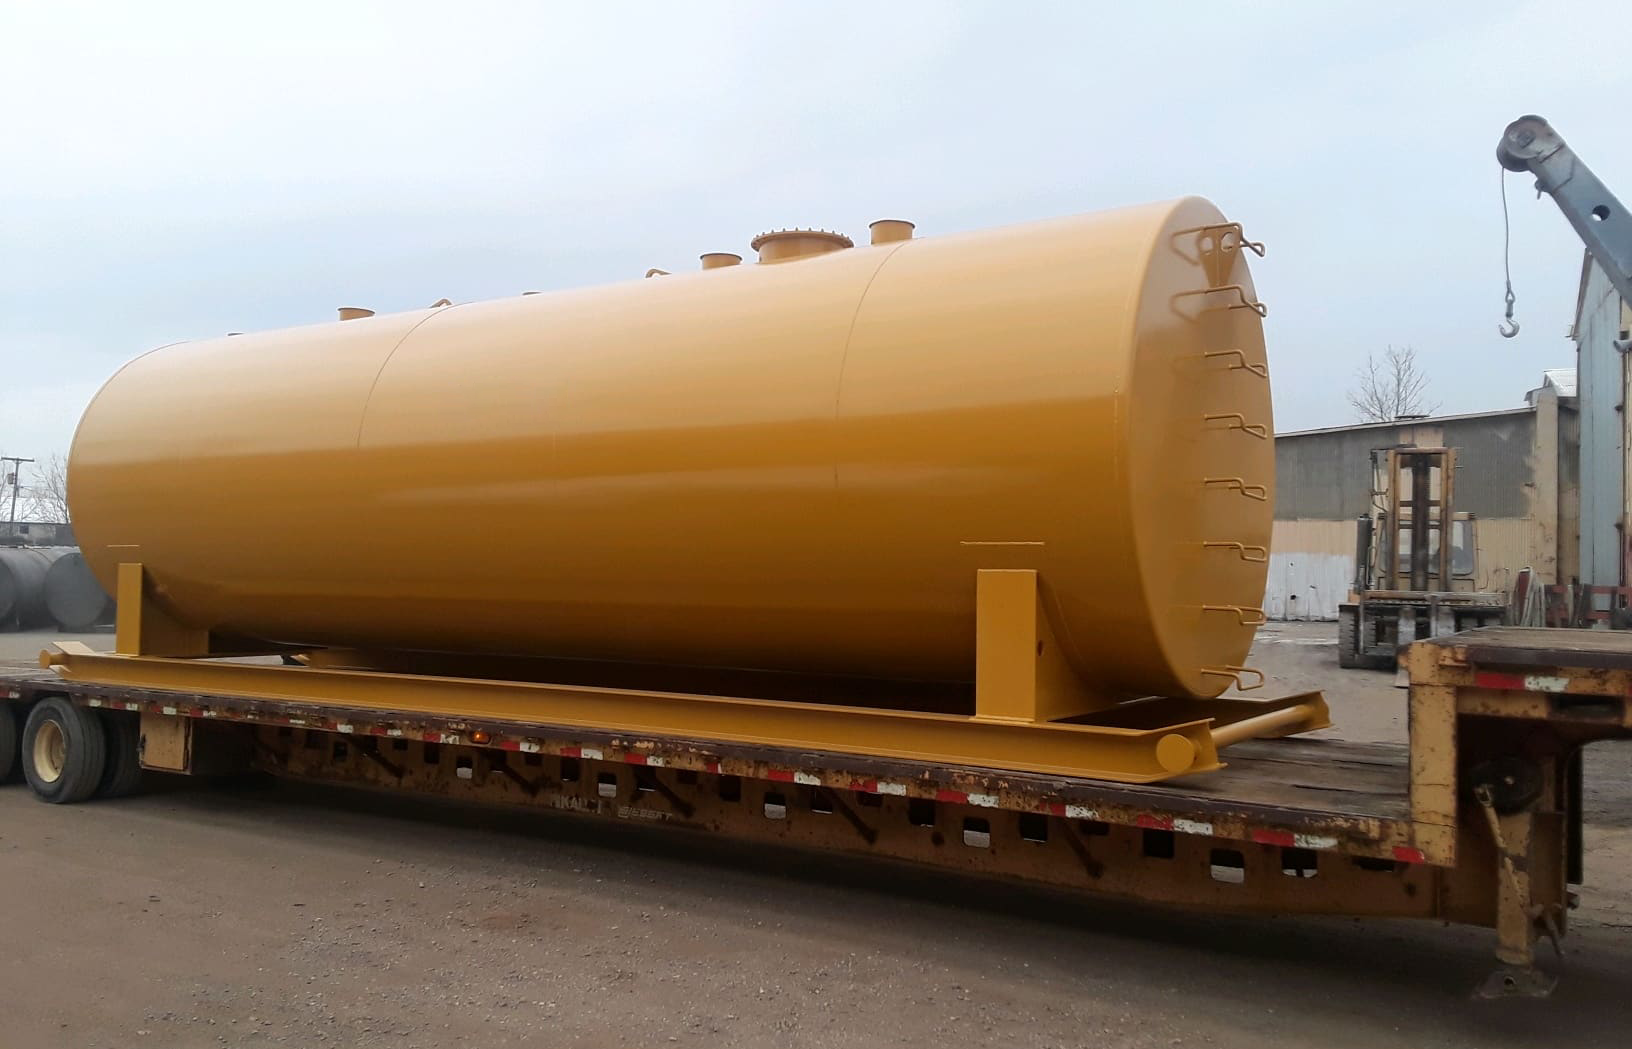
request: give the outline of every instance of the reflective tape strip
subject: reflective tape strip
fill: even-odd
[[[799,784],[815,786],[821,785],[822,781],[820,777],[811,773],[795,771],[793,778],[794,782]]]
[[[1475,685],[1479,687],[1506,690],[1517,690],[1547,693],[1560,693],[1567,692],[1572,682],[1571,678],[1553,675],[1524,675],[1511,673],[1489,672],[1476,672],[1474,679]]]
[[[997,795],[971,793],[967,795],[967,800],[970,805],[981,807],[990,807],[994,808],[999,806],[999,799]]]
[[[1175,818],[1172,822],[1173,830],[1180,833],[1212,837],[1214,831],[1213,825],[1209,822]]]

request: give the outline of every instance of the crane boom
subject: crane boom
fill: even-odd
[[[1624,301],[1632,303],[1632,216],[1544,118],[1528,114],[1509,124],[1496,148],[1498,162],[1509,171],[1534,173],[1538,189],[1548,193],[1584,242],[1586,248],[1605,273]]]

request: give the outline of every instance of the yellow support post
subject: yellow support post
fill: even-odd
[[[117,587],[118,609],[116,619],[115,650],[119,655],[142,656],[198,657],[210,655],[208,631],[184,625],[158,606],[153,599],[153,591],[143,563],[122,563],[118,566]]]
[[[1108,705],[1094,700],[1064,658],[1042,599],[1036,570],[978,570],[977,575],[976,660],[976,716],[983,720],[1019,722],[1048,722],[1084,714]]]

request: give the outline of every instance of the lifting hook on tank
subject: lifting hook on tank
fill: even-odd
[[[1203,359],[1209,359],[1229,357],[1234,358],[1235,362],[1229,365],[1229,370],[1244,370],[1267,380],[1269,376],[1266,364],[1249,362],[1244,351],[1240,349],[1227,349],[1223,350],[1208,351],[1203,354]]]
[[[1244,286],[1240,284],[1229,284],[1179,293],[1174,298],[1211,295],[1218,292],[1234,292],[1239,301],[1229,304],[1227,309],[1249,309],[1257,313],[1259,317],[1267,317],[1268,309],[1267,304],[1249,297]]]
[[[1257,626],[1264,625],[1267,621],[1267,617],[1261,608],[1235,605],[1219,605],[1205,604],[1201,606],[1203,612],[1227,612],[1235,614],[1239,625],[1246,626]]]
[[[1264,243],[1249,240],[1245,236],[1242,224],[1238,222],[1224,222],[1179,230],[1174,234],[1174,238],[1197,233],[1197,244],[1201,251],[1208,252],[1214,248],[1210,235],[1216,235],[1216,243],[1219,250],[1224,251],[1243,249],[1250,250],[1259,257],[1265,257],[1266,251]]]
[[[1238,552],[1242,561],[1253,563],[1267,563],[1267,547],[1256,544],[1247,544],[1240,541],[1230,540],[1212,540],[1202,542],[1203,549],[1230,549]]]
[[[1219,667],[1202,667],[1199,672],[1203,675],[1228,677],[1232,680],[1239,691],[1248,691],[1263,687],[1268,677],[1260,670],[1243,666],[1227,665]],[[1253,675],[1257,679],[1250,685],[1244,683],[1243,675]]]
[[[1248,498],[1260,501],[1267,501],[1268,487],[1261,484],[1250,484],[1240,477],[1216,477],[1214,478],[1203,478],[1202,482],[1203,486],[1225,486],[1240,493]]]
[[[1267,440],[1269,436],[1267,426],[1263,424],[1256,424],[1248,423],[1244,415],[1238,412],[1225,412],[1223,413],[1211,413],[1204,415],[1204,421],[1208,422],[1223,421],[1229,421],[1230,425],[1225,429],[1238,430],[1260,439]]]

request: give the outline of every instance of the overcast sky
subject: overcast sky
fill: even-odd
[[[1517,406],[1545,368],[1572,365],[1571,323],[1582,247],[1550,201],[1535,201],[1528,176],[1508,178],[1520,337],[1497,337],[1502,308],[1502,226],[1493,148],[1506,122],[1529,111],[1544,114],[1623,200],[1632,200],[1632,64],[1617,56],[1632,28],[1632,7],[1622,2],[1366,4],[586,3],[79,3],[0,0],[0,89],[5,100],[0,206],[0,448],[40,458],[67,448],[80,412],[100,383],[128,358],[162,342],[331,319],[340,304],[392,310],[638,277],[647,267],[690,268],[703,250],[738,250],[767,227],[812,224],[861,235],[876,217],[909,217],[925,236],[1196,193],[1212,199],[1270,249],[1254,271],[1264,301],[1280,431],[1348,422],[1345,388],[1363,357],[1392,343],[1416,346],[1445,412]]]

